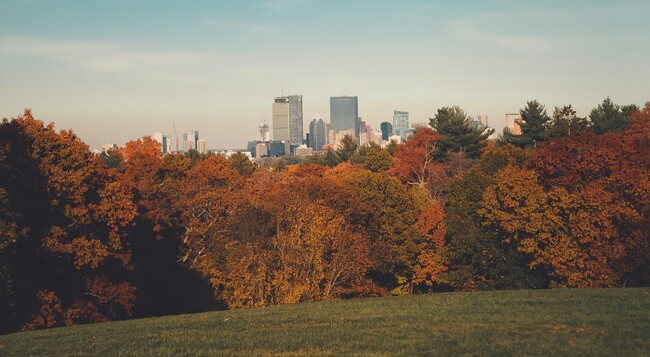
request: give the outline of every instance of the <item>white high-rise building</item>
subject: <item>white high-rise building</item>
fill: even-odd
[[[195,130],[190,130],[183,133],[183,148],[184,152],[188,152],[190,150],[198,150],[199,132]]]
[[[410,129],[409,124],[409,113],[404,111],[394,111],[393,122],[393,133],[400,136],[404,141],[408,137],[409,129]]]
[[[161,144],[161,150],[163,154],[171,153],[171,147],[172,143],[171,134],[164,134],[160,132],[155,132],[153,135],[153,139],[159,143]]]

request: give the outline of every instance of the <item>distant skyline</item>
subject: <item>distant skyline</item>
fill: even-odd
[[[598,1],[544,1],[526,2],[507,0],[437,2],[429,1],[336,0],[152,1],[1,0],[0,5],[0,117],[13,118],[29,107],[38,119],[56,123],[57,130],[72,129],[93,149],[110,142],[119,144],[158,132],[173,134],[172,122],[180,133],[197,129],[210,148],[245,148],[247,140],[257,140],[260,120],[271,123],[273,98],[285,94],[303,95],[304,128],[315,115],[329,121],[329,97],[346,95],[358,97],[359,116],[377,130],[383,121],[392,122],[393,110],[408,111],[411,123],[426,122],[442,106],[458,105],[472,116],[489,115],[489,123],[499,131],[505,126],[505,114],[516,112],[535,98],[552,113],[554,106],[572,104],[582,117],[609,95],[616,104],[642,104],[650,99],[650,3],[646,0]]]

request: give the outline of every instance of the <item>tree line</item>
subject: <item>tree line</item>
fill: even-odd
[[[252,162],[241,153],[229,157],[194,153],[161,155],[160,144],[148,137],[128,142],[123,148],[96,155],[71,131],[59,131],[34,118],[29,110],[13,120],[3,120],[0,129],[0,332],[221,309],[349,298],[448,291],[531,288],[648,286],[650,250],[648,210],[650,203],[650,102],[642,108],[614,105],[609,98],[591,112],[590,119],[578,117],[570,105],[555,109],[551,117],[540,103],[531,100],[521,111],[521,136],[505,130],[496,141],[487,139],[493,131],[475,125],[460,107],[442,107],[430,121],[431,127],[418,130],[403,144],[357,146],[349,137],[336,149],[311,156],[299,163],[279,158],[263,166]]]

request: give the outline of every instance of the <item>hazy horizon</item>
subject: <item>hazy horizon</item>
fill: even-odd
[[[534,98],[545,105],[550,115],[554,106],[572,104],[582,117],[609,95],[615,103],[643,105],[650,97],[650,25],[645,18],[650,9],[648,1],[540,1],[533,3],[511,1],[457,2],[439,5],[430,1],[340,1],[274,0],[223,2],[194,1],[190,2],[125,1],[95,2],[32,0],[6,0],[0,3],[0,117],[17,117],[28,106],[39,120],[56,123],[56,129],[72,129],[93,149],[111,141],[119,145],[155,132],[173,133],[172,122],[179,132],[197,129],[210,148],[245,148],[247,141],[258,139],[257,125],[264,118],[271,126],[271,103],[276,95],[302,94],[305,131],[314,115],[329,121],[329,97],[346,95],[359,97],[359,115],[375,129],[384,121],[392,121],[393,110],[409,111],[411,123],[425,122],[442,106],[460,105],[470,116],[488,115],[491,127],[502,130],[506,113],[516,112]]]

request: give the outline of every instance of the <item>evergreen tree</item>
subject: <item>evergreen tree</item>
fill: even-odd
[[[611,99],[608,96],[603,102],[591,111],[590,118],[595,132],[600,135],[610,132],[619,132],[625,130],[629,125],[629,118],[632,113],[638,111],[638,107],[635,105],[621,106],[613,103]]]
[[[438,143],[439,151],[439,155],[438,159],[447,160],[449,152],[463,152],[468,158],[478,158],[481,154],[481,150],[485,147],[487,138],[494,133],[494,129],[489,129],[482,125],[476,126],[473,124],[471,118],[458,106],[439,108],[434,118],[430,118],[430,125],[442,136]]]
[[[529,147],[536,147],[539,143],[549,140],[549,134],[548,127],[551,119],[547,114],[545,106],[535,100],[527,102],[527,107],[520,110],[521,119],[516,123],[520,124],[522,135],[516,135],[505,129],[500,140],[501,144],[512,144],[516,146],[524,148]]]
[[[587,131],[590,127],[590,123],[586,118],[577,116],[576,113],[571,104],[561,107],[563,108],[555,107],[552,118],[549,124],[549,134],[550,138],[555,138],[564,137],[581,133]]]
[[[357,151],[358,145],[353,137],[349,135],[345,135],[339,144],[336,153],[339,158],[341,162],[346,162],[350,160]]]

